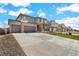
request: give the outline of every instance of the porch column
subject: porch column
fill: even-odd
[[[21,33],[24,33],[24,26],[22,22],[21,25]]]
[[[52,28],[48,29],[51,31],[49,32],[52,32]]]
[[[41,26],[42,32],[44,32],[44,26],[43,25]]]
[[[11,24],[9,29],[10,33],[12,32],[11,28],[12,26]]]
[[[37,24],[36,26],[36,33],[37,31]]]

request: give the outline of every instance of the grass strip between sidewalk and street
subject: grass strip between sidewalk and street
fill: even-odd
[[[67,38],[78,40],[79,40],[79,36],[71,35],[66,34],[62,34],[58,33],[48,32],[48,34],[54,35]]]

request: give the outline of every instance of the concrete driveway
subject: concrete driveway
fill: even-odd
[[[31,56],[73,56],[71,55],[75,56],[79,55],[79,41],[74,40],[66,38],[56,36],[47,34],[45,33],[13,33],[14,36],[24,51],[26,55]]]

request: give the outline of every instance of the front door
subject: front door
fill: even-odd
[[[37,31],[41,31],[40,25],[37,25]]]

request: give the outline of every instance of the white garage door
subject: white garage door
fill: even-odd
[[[24,32],[35,32],[36,28],[37,27],[31,26],[25,26],[24,28]]]
[[[11,32],[16,33],[20,33],[21,31],[21,26],[19,25],[12,25],[11,28]]]

